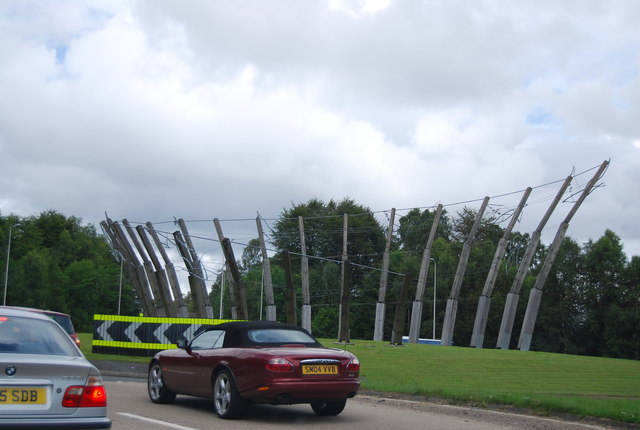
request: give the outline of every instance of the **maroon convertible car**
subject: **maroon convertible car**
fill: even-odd
[[[148,392],[153,403],[168,403],[173,401],[177,393],[213,399],[215,412],[219,417],[227,419],[241,416],[249,403],[280,404],[309,403],[317,415],[337,415],[344,409],[347,399],[355,396],[359,388],[359,361],[354,355],[344,350],[325,348],[305,330],[296,326],[272,322],[231,322],[213,326],[190,341],[182,340],[177,343],[178,348],[158,352],[149,363]]]

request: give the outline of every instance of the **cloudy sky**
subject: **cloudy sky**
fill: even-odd
[[[221,218],[226,235],[241,243],[257,236],[254,223],[231,220],[278,217],[283,208],[315,198],[327,201],[349,197],[383,216],[393,207],[400,216],[413,207],[427,208],[442,202],[452,214],[466,206],[478,207],[483,196],[491,196],[491,213],[503,213],[517,203],[526,186],[535,188],[516,231],[532,232],[566,176],[577,175],[568,194],[577,194],[604,160],[612,160],[608,170],[572,220],[567,234],[581,243],[601,237],[608,227],[621,237],[628,256],[640,254],[640,2],[633,0],[520,1],[394,0],[191,0],[116,0],[54,1],[0,0],[0,214],[30,216],[51,208],[97,226],[107,212],[113,220],[150,221],[176,229],[166,221],[182,218],[214,238],[212,218]],[[548,244],[578,194],[565,200],[545,228],[543,240]]]

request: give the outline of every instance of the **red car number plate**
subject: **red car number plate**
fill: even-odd
[[[6,388],[0,388],[0,405],[5,404],[45,404],[47,400],[46,388],[28,387],[21,388],[15,387],[8,387]]]
[[[338,365],[328,365],[319,364],[315,365],[302,365],[302,373],[305,375],[333,375],[338,374]]]

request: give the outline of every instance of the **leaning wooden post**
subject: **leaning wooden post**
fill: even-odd
[[[175,269],[175,267],[171,261],[151,221],[146,223],[147,230],[150,234],[164,262],[166,272],[176,306],[177,314],[178,317],[183,318],[188,316],[188,309],[184,302],[180,285]]]
[[[261,250],[263,267],[265,290],[267,306],[266,307],[266,319],[269,321],[276,321],[276,307],[274,299],[273,286],[270,266],[270,262],[265,243],[261,220],[260,217],[256,217],[256,222],[258,233],[259,242]]]
[[[524,351],[528,351],[530,347],[533,332],[542,296],[542,291],[548,275],[554,262],[571,220],[580,206],[604,173],[609,163],[608,161],[604,161],[593,177],[585,187],[581,195],[575,203],[559,227],[553,242],[546,257],[540,272],[531,291],[528,304],[523,323],[519,340],[518,348]]]
[[[519,298],[520,291],[534,256],[541,237],[542,231],[547,222],[559,203],[563,195],[569,186],[573,178],[570,174],[565,180],[545,214],[532,234],[517,272],[509,293],[507,295],[496,346],[497,349],[509,349],[512,331]]]
[[[142,266],[146,274],[147,281],[153,294],[153,301],[157,316],[166,316],[165,300],[163,300],[162,295],[158,286],[157,279],[152,263],[149,259],[145,250],[140,243],[134,230],[127,219],[123,219],[122,222],[139,256],[142,260]]]
[[[230,240],[228,238],[224,238],[222,242],[222,248],[228,265],[232,280],[232,295],[238,319],[248,320],[248,312],[245,293],[240,274],[233,251]]]
[[[301,327],[312,333],[311,320],[311,306],[310,299],[309,274],[308,257],[306,251],[306,246],[303,217],[299,215],[298,220],[300,234],[301,254],[302,254],[301,261],[301,273],[302,295],[303,304],[302,305],[302,314]]]
[[[406,304],[408,293],[408,287],[410,278],[409,274],[405,274],[402,285],[400,290],[400,294],[396,308],[395,314],[394,325],[390,343],[393,345],[401,345],[404,331],[404,324],[406,313]]]
[[[482,349],[483,345],[491,298],[498,272],[505,253],[509,237],[533,188],[528,187],[522,197],[519,204],[513,214],[509,224],[505,230],[497,246],[489,273],[486,279],[483,291],[478,302],[470,346]]]
[[[456,272],[450,296],[447,303],[441,338],[441,345],[451,346],[453,341],[453,335],[455,324],[458,303],[458,299],[471,248],[473,242],[481,220],[490,198],[486,196],[478,213],[473,226],[463,245],[462,252]]]
[[[142,243],[152,262],[158,288],[160,293],[160,297],[165,308],[165,314],[170,317],[177,317],[177,311],[175,303],[172,298],[169,286],[169,282],[165,271],[156,254],[146,233],[145,228],[141,225],[135,226],[135,228],[142,242]]]
[[[153,295],[151,289],[147,280],[145,271],[143,267],[130,244],[122,227],[118,222],[113,222],[112,225],[116,236],[124,252],[123,256],[132,263],[132,272],[134,275],[132,279],[134,286],[137,284],[138,288],[136,289],[144,311],[147,316],[157,316],[157,310],[154,305]]]
[[[376,304],[376,310],[374,326],[374,341],[383,341],[384,329],[385,309],[386,305],[385,301],[388,279],[388,273],[390,261],[389,253],[393,232],[395,213],[396,209],[392,207],[391,211],[384,253],[380,280],[378,301]]]
[[[178,221],[179,226],[183,235],[187,249],[191,257],[194,273],[196,277],[197,285],[201,291],[200,296],[203,301],[202,306],[204,306],[205,312],[207,318],[213,318],[213,310],[209,296],[204,273],[200,259],[197,254],[192,240],[185,223],[181,217]]]
[[[345,259],[343,262],[343,277],[342,284],[343,286],[341,294],[340,311],[340,320],[341,322],[338,341],[347,343],[350,342],[349,315],[351,284],[351,265],[349,260]]]
[[[423,253],[420,271],[418,278],[416,293],[412,308],[409,336],[409,342],[414,343],[418,343],[421,326],[423,307],[423,300],[432,247],[440,220],[443,208],[443,204],[439,204],[436,210],[428,239]]]
[[[135,262],[129,252],[125,245],[120,238],[120,234],[117,232],[115,223],[109,219],[106,221],[102,221],[101,226],[108,236],[114,251],[118,253],[120,258],[124,261],[130,280],[133,286],[142,309],[145,314],[149,316],[155,316],[155,310],[151,301],[147,296],[144,285],[144,281],[140,279]]]
[[[232,279],[230,267],[225,255],[224,265],[225,267],[223,273],[221,289],[221,295],[220,310],[222,314],[223,308],[223,301],[222,303],[223,296],[222,296],[224,288],[224,274],[226,273],[228,279]],[[214,227],[218,236],[219,242],[222,246],[223,241],[225,237],[223,233],[219,219],[215,218],[213,220]],[[235,287],[232,281],[230,284],[229,289],[232,299],[231,316],[232,320],[237,318],[237,309],[233,294],[233,290]],[[224,248],[223,253],[224,255]]]
[[[343,250],[342,254],[341,277],[341,294],[344,294],[345,286],[344,282],[346,275],[345,270],[346,262],[348,259],[348,215],[346,212],[343,216]],[[339,337],[342,332],[343,317],[342,307],[342,303],[339,306],[339,316],[338,329]]]
[[[285,273],[286,291],[286,305],[285,307],[286,311],[287,323],[290,324],[297,325],[296,302],[296,295],[295,288],[293,284],[291,265],[290,254],[288,250],[284,250],[282,253],[283,263]]]
[[[204,299],[201,297],[202,293],[200,286],[199,280],[194,268],[194,263],[192,260],[191,255],[187,248],[183,235],[180,231],[175,231],[173,234],[177,249],[182,258],[188,273],[188,281],[192,297],[192,302],[194,306],[196,315],[199,318],[207,318],[207,314],[204,305]]]

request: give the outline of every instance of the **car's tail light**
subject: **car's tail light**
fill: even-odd
[[[348,364],[347,366],[347,370],[351,372],[358,372],[360,368],[360,364],[358,359],[354,357]]]
[[[72,386],[68,387],[64,395],[62,402],[62,407],[71,407],[75,408],[80,407],[107,407],[107,398],[105,389],[101,377],[97,376],[90,376],[85,386]]]
[[[74,333],[75,334],[71,334],[70,336],[74,341],[76,345],[77,345],[79,349],[81,345],[81,342],[78,336]]]
[[[283,358],[275,358],[269,360],[265,366],[267,370],[274,372],[289,372],[293,370],[293,364]]]

